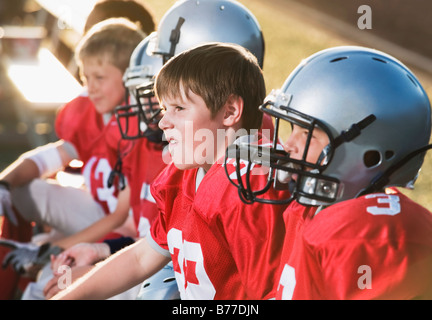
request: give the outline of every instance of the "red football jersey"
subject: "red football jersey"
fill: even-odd
[[[297,204],[287,209],[285,219],[287,228],[278,293],[278,298],[297,299],[432,299],[432,291],[432,216],[430,212],[395,189],[387,189],[385,193],[376,193],[332,205],[314,214],[315,209],[306,209]]]
[[[195,192],[198,169],[180,171],[171,163],[152,184],[152,193],[159,207],[160,213],[152,225],[150,242],[155,241],[159,246],[171,254],[177,281],[182,299],[263,299],[274,298],[277,280],[276,272],[280,262],[280,256],[284,235],[283,212],[286,206],[273,206],[257,203],[247,205],[240,201],[237,188],[228,181],[223,164],[217,163],[208,170]],[[264,175],[256,175],[251,183],[260,185],[266,182]],[[227,171],[232,174],[235,170],[232,164],[227,164]],[[279,191],[275,196],[286,192]]]
[[[56,117],[55,128],[58,137],[73,144],[78,152],[80,160],[84,163],[82,170],[86,186],[93,196],[96,201],[101,205],[106,213],[113,212],[117,205],[117,197],[118,193],[117,184],[109,188],[107,184],[109,175],[117,160],[117,147],[121,136],[114,115],[105,126],[101,115],[97,113],[93,104],[85,93],[63,106]]]
[[[266,138],[267,140],[271,141],[273,140],[274,132],[274,125],[272,119],[272,117],[266,113],[264,113],[263,116],[262,125],[259,131],[259,135],[260,134]]]
[[[158,210],[154,199],[150,191],[150,186],[156,177],[166,166],[166,164],[163,159],[163,145],[151,142],[145,138],[140,138],[129,141],[130,146],[124,148],[123,150],[126,154],[123,160],[123,172],[127,178],[131,194],[130,201],[133,212],[135,224],[137,228],[137,235],[140,237],[146,237],[153,219],[157,216]]]

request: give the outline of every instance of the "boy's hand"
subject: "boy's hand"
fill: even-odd
[[[46,299],[50,299],[55,295],[62,290],[67,288],[67,286],[74,282],[78,278],[82,276],[90,270],[94,266],[90,265],[84,265],[86,266],[74,267],[71,270],[71,277],[70,282],[60,279],[66,275],[64,274],[55,274],[47,283],[43,290],[43,293]],[[62,282],[60,286],[59,280]]]
[[[110,254],[109,246],[104,243],[79,243],[67,249],[56,257],[51,260],[51,268],[55,274],[60,266],[65,265],[72,267],[91,265],[103,259],[107,258]]]
[[[52,247],[48,242],[40,246],[32,243],[21,243],[16,241],[5,239],[0,239],[0,245],[2,245],[12,249],[4,258],[2,264],[2,268],[7,268],[9,264],[12,266],[15,271],[21,274],[33,276],[44,265],[50,261],[50,255],[56,255],[60,253],[62,249],[58,247]]]

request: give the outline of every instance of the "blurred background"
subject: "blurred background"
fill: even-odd
[[[53,124],[57,108],[73,98],[81,89],[73,56],[74,47],[82,35],[85,21],[97,0],[0,0],[0,170],[2,170],[22,153],[39,145],[56,140]],[[302,59],[322,49],[340,45],[360,45],[374,48],[387,52],[405,63],[418,77],[431,97],[432,89],[432,2],[428,0],[383,0],[379,1],[365,0],[240,0],[243,4],[253,12],[262,27],[266,44],[266,50],[263,69],[268,91],[280,87],[288,75]],[[432,156],[429,152],[414,191],[403,191],[432,211]],[[138,0],[152,10],[156,23],[173,4],[174,0]],[[363,4],[370,7],[370,29],[360,29],[357,24],[366,12],[358,10]]]

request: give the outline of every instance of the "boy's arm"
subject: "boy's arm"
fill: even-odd
[[[33,180],[42,176],[46,173],[48,173],[43,171],[57,171],[68,164],[72,160],[78,158],[78,155],[74,147],[70,143],[61,140],[39,147],[23,154],[16,160],[0,173],[0,180],[5,181],[9,184],[11,188],[23,185]]]
[[[81,231],[52,243],[52,245],[66,249],[71,247],[76,244],[86,242],[96,242],[115,229],[121,226],[127,219],[130,206],[130,189],[127,185],[126,188],[119,193],[118,198],[117,206],[114,212],[107,215],[93,224]]]
[[[0,215],[6,214],[13,224],[17,225],[18,221],[12,209],[11,190],[15,187],[21,186],[30,182],[35,179],[45,175],[52,174],[58,171],[68,164],[72,160],[78,158],[77,152],[72,144],[61,140],[39,147],[23,154],[15,161],[0,173]]]
[[[159,253],[150,246],[145,238],[144,238],[116,253],[97,265],[88,273],[79,279],[67,288],[52,298],[54,300],[102,299],[107,299],[115,295],[125,291],[140,283],[158,271],[169,262],[169,258]]]

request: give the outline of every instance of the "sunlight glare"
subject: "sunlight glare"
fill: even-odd
[[[41,48],[38,54],[38,63],[13,63],[9,65],[8,74],[18,89],[23,95],[25,99],[32,103],[39,104],[63,104],[73,99],[83,90],[79,83],[65,67],[56,58],[47,48]]]

